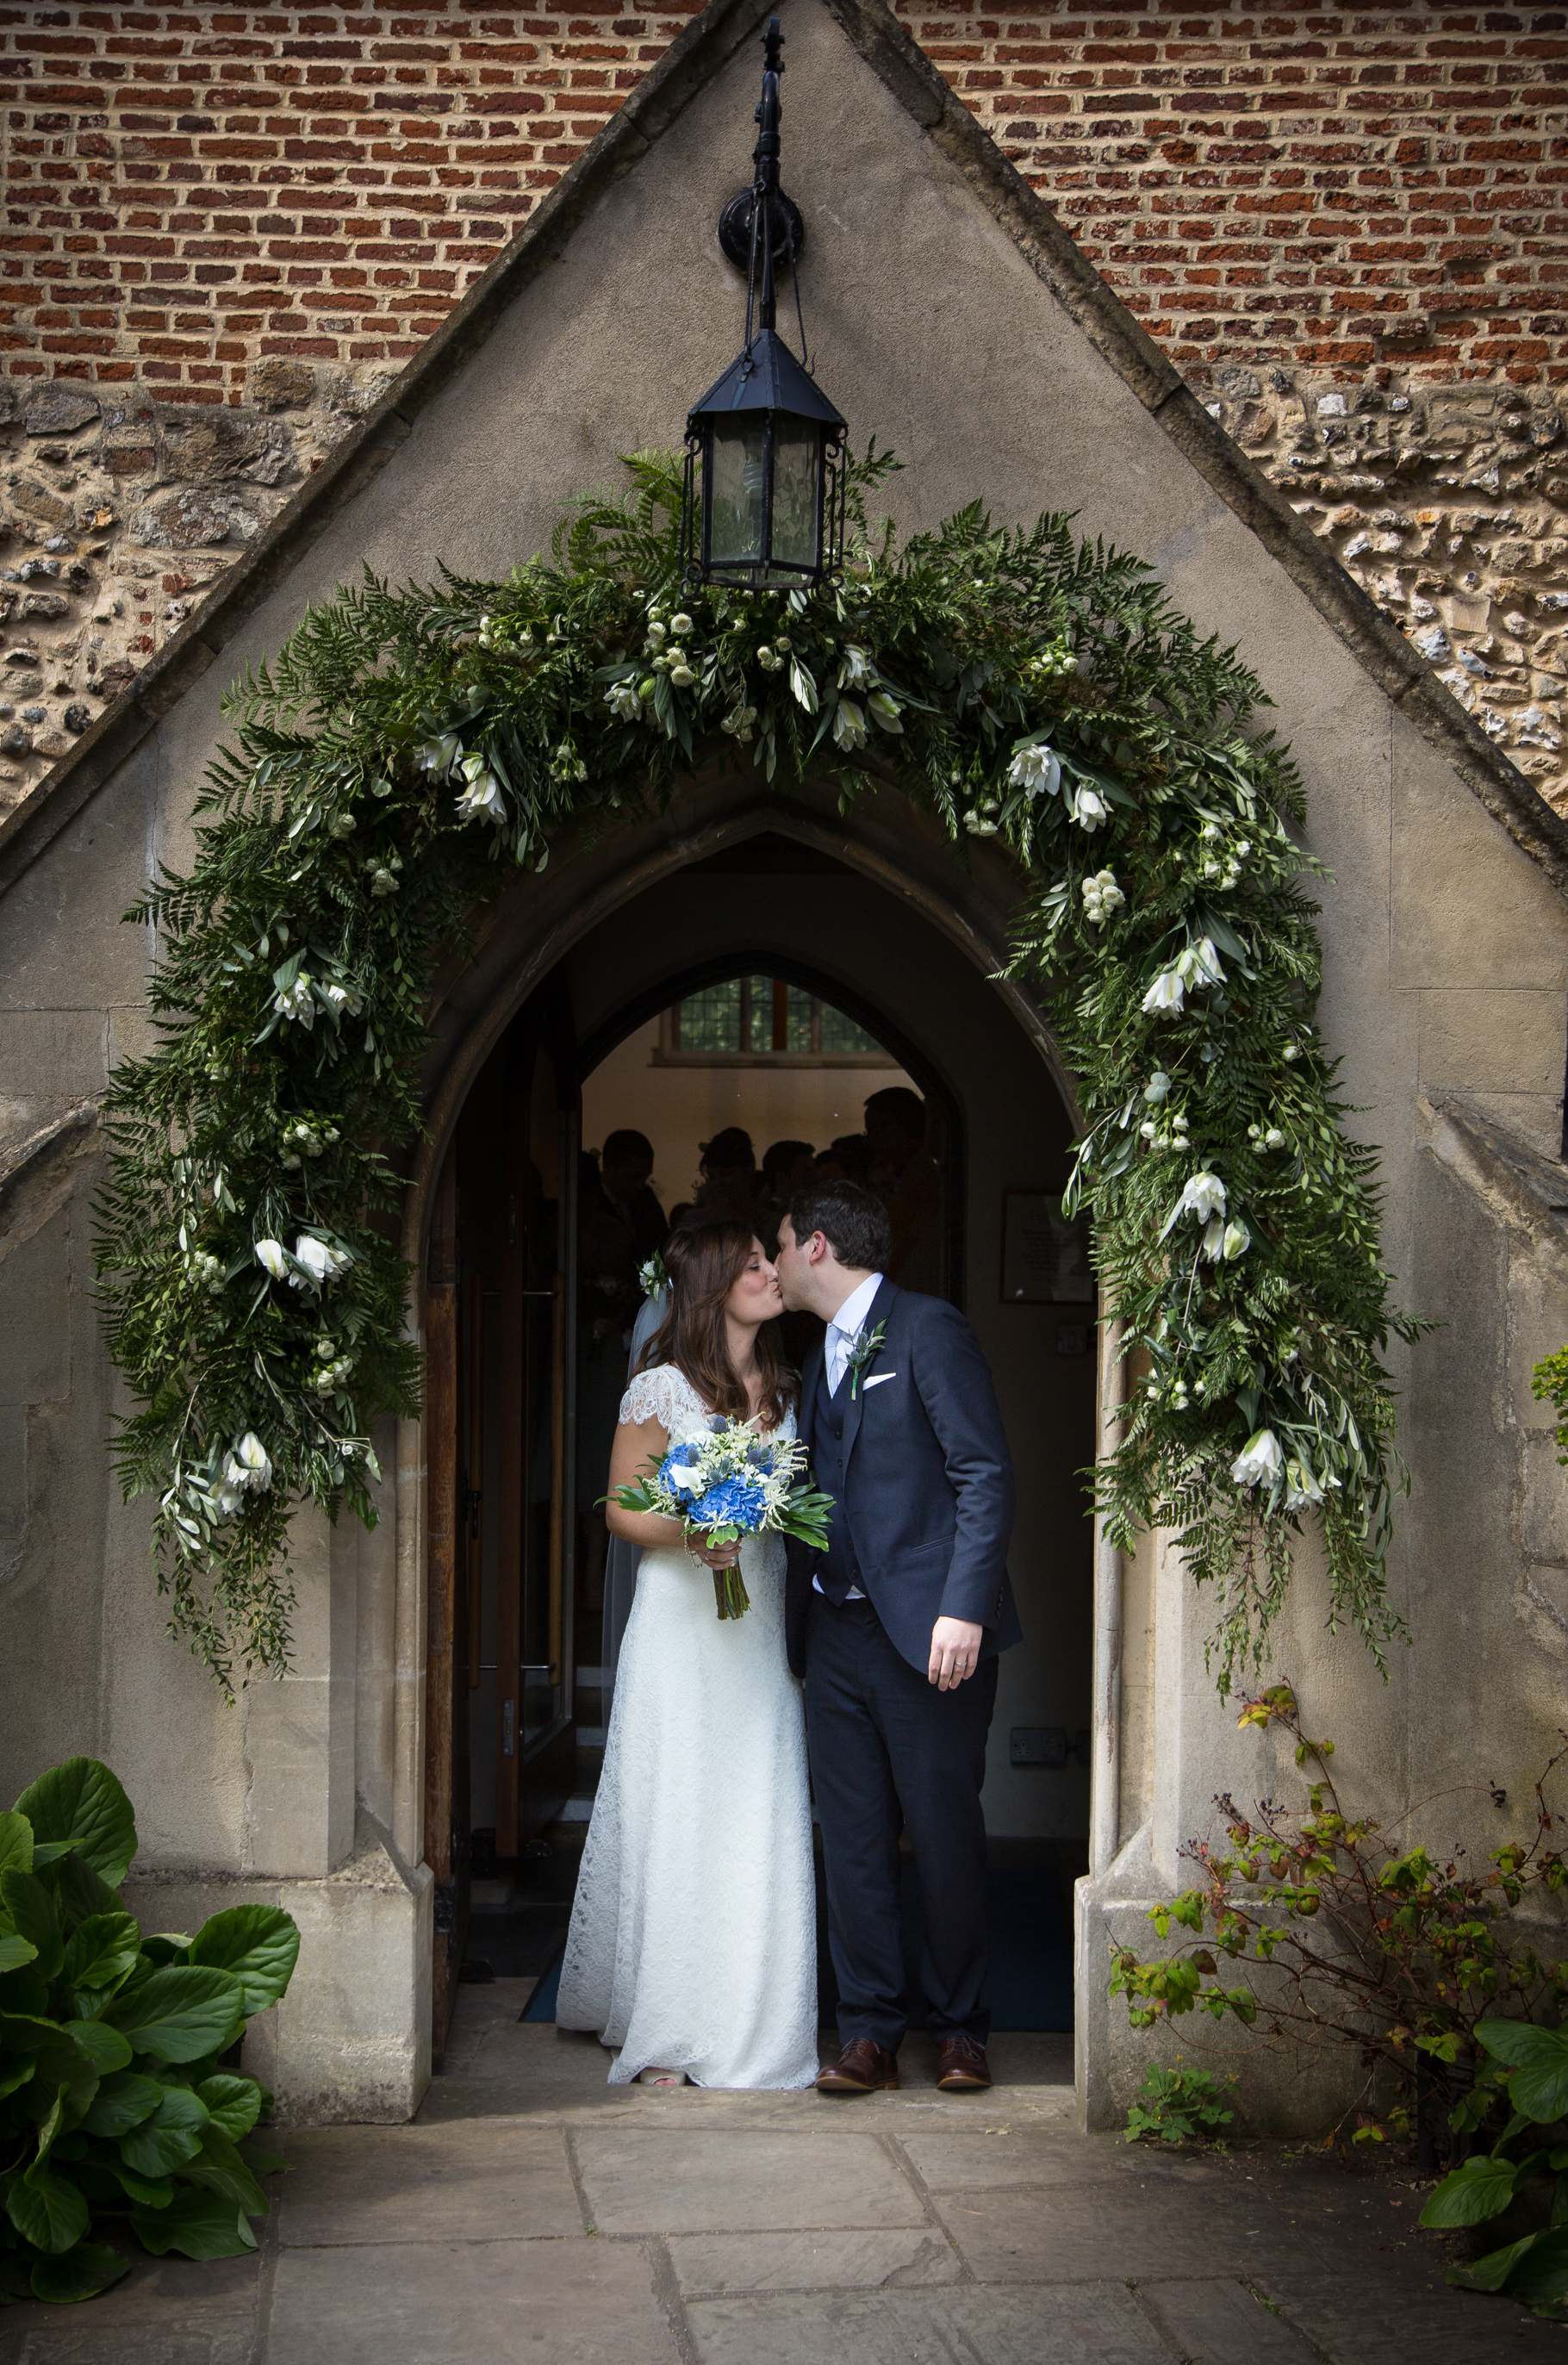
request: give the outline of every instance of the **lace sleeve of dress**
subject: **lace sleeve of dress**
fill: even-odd
[[[668,1434],[700,1413],[701,1408],[692,1390],[676,1367],[667,1363],[635,1375],[622,1399],[619,1418],[622,1424],[633,1426],[655,1418]]]

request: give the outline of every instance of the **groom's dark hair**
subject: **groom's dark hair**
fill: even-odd
[[[797,1241],[803,1244],[816,1232],[823,1232],[839,1262],[851,1270],[885,1272],[891,1254],[892,1240],[890,1221],[885,1205],[868,1188],[846,1180],[825,1180],[807,1184],[793,1194],[788,1209]]]

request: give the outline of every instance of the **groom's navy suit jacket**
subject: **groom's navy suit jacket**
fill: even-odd
[[[1014,1473],[988,1365],[969,1323],[946,1300],[907,1291],[884,1279],[862,1328],[861,1339],[885,1322],[885,1339],[851,1395],[847,1371],[832,1404],[843,1412],[843,1439],[834,1439],[816,1418],[827,1395],[822,1382],[824,1349],[820,1343],[806,1360],[798,1418],[818,1486],[839,1501],[852,1543],[857,1582],[900,1654],[923,1675],[928,1666],[932,1627],[944,1615],[982,1626],[982,1658],[1015,1643],[1022,1637],[1005,1564],[1014,1511]],[[790,1554],[787,1630],[790,1666],[803,1675],[812,1583],[825,1556],[796,1544]]]

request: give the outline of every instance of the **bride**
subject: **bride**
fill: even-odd
[[[748,1223],[722,1216],[676,1233],[664,1252],[673,1284],[670,1307],[622,1401],[610,1465],[608,1527],[643,1551],[620,1660],[604,1764],[584,1855],[559,1985],[557,2025],[596,2031],[617,2054],[609,2080],[761,2089],[804,2089],[817,2077],[814,1884],[801,1694],[787,1668],[784,1634],[785,1546],[778,1535],[747,1536],[737,1548],[690,1548],[678,1521],[619,1508],[615,1491],[716,1412],[753,1420],[760,1435],[794,1435],[794,1376],[779,1364],[773,1324],[784,1306],[776,1274]],[[738,1557],[752,1607],[739,1620],[719,1620],[711,1573]]]

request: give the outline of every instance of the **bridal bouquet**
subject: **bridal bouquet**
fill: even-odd
[[[826,1547],[833,1498],[813,1489],[806,1474],[807,1450],[800,1439],[760,1440],[746,1421],[713,1415],[703,1429],[672,1442],[662,1458],[649,1462],[636,1484],[619,1488],[616,1500],[628,1511],[654,1513],[679,1520],[687,1531],[712,1548],[734,1542],[746,1535],[770,1531],[792,1536],[821,1550]],[[712,1570],[719,1619],[740,1618],[751,1604],[737,1565]]]

